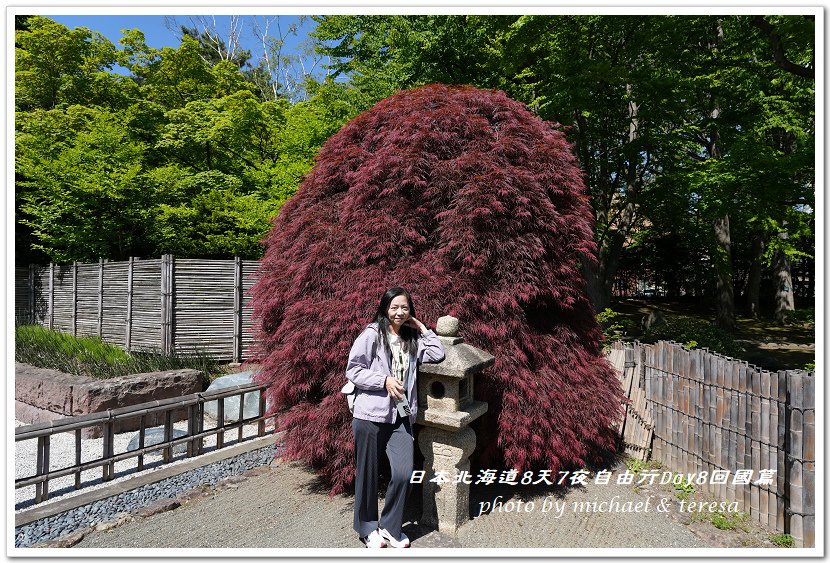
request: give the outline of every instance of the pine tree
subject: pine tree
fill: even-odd
[[[614,373],[601,357],[599,329],[587,296],[580,262],[593,257],[592,217],[581,172],[563,133],[500,92],[436,84],[398,93],[382,101],[347,124],[322,147],[315,166],[275,220],[252,299],[259,332],[260,381],[273,383],[268,394],[285,434],[286,456],[306,461],[331,483],[333,494],[346,490],[353,481],[353,444],[349,413],[340,392],[350,344],[371,319],[382,292],[395,285],[412,292],[418,317],[430,327],[445,313],[459,318],[464,340],[495,355],[496,363],[477,378],[476,396],[489,403],[489,411],[474,427],[478,436],[477,463],[526,469],[579,467],[615,448],[611,422],[621,413],[621,391]]]

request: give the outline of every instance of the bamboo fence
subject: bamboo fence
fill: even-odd
[[[651,457],[673,472],[700,477],[704,471],[711,477],[713,471],[729,472],[728,479],[713,484],[711,478],[694,486],[702,487],[712,496],[722,501],[737,502],[741,510],[762,526],[792,535],[798,547],[815,547],[815,374],[798,370],[769,372],[747,363],[701,349],[689,350],[676,343],[662,341],[652,345],[616,343],[614,348],[630,350],[642,378],[649,415],[654,422]],[[735,479],[738,470],[752,470],[751,481],[747,484]],[[772,473],[772,484],[757,484],[764,470]]]
[[[92,264],[50,265],[16,269],[15,286],[15,317],[18,322],[35,323],[77,336],[98,336],[104,341],[118,345],[129,351],[156,351],[184,353],[200,352],[221,360],[242,362],[253,343],[250,299],[247,294],[254,282],[259,262],[239,259],[224,260],[175,259],[171,254],[157,259],[138,260],[133,258],[122,262],[100,261]]]

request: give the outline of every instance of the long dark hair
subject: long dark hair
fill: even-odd
[[[387,353],[391,355],[391,351],[387,337],[387,333],[390,325],[388,317],[388,311],[392,300],[397,296],[404,295],[407,299],[410,317],[416,317],[414,305],[412,298],[408,291],[399,287],[393,287],[386,291],[380,300],[374,321],[378,323],[381,338]],[[417,346],[418,331],[408,325],[404,325],[400,328],[399,335],[403,342],[403,349],[409,353]]]

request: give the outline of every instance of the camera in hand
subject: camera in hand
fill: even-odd
[[[408,401],[406,397],[403,397],[402,399],[396,402],[397,411],[401,417],[406,417],[411,416],[411,409]]]

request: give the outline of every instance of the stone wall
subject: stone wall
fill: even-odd
[[[197,370],[185,369],[129,375],[117,378],[103,379],[71,375],[55,370],[35,367],[27,364],[15,363],[15,417],[20,421],[35,424],[66,417],[83,415],[158,400],[177,397],[202,391],[202,374]],[[141,419],[137,418],[117,423],[115,433],[139,429]],[[101,436],[102,427],[94,427],[84,431],[87,438]],[[162,424],[163,420],[148,415],[144,424],[148,427]],[[174,412],[174,421],[186,418],[186,410]]]

